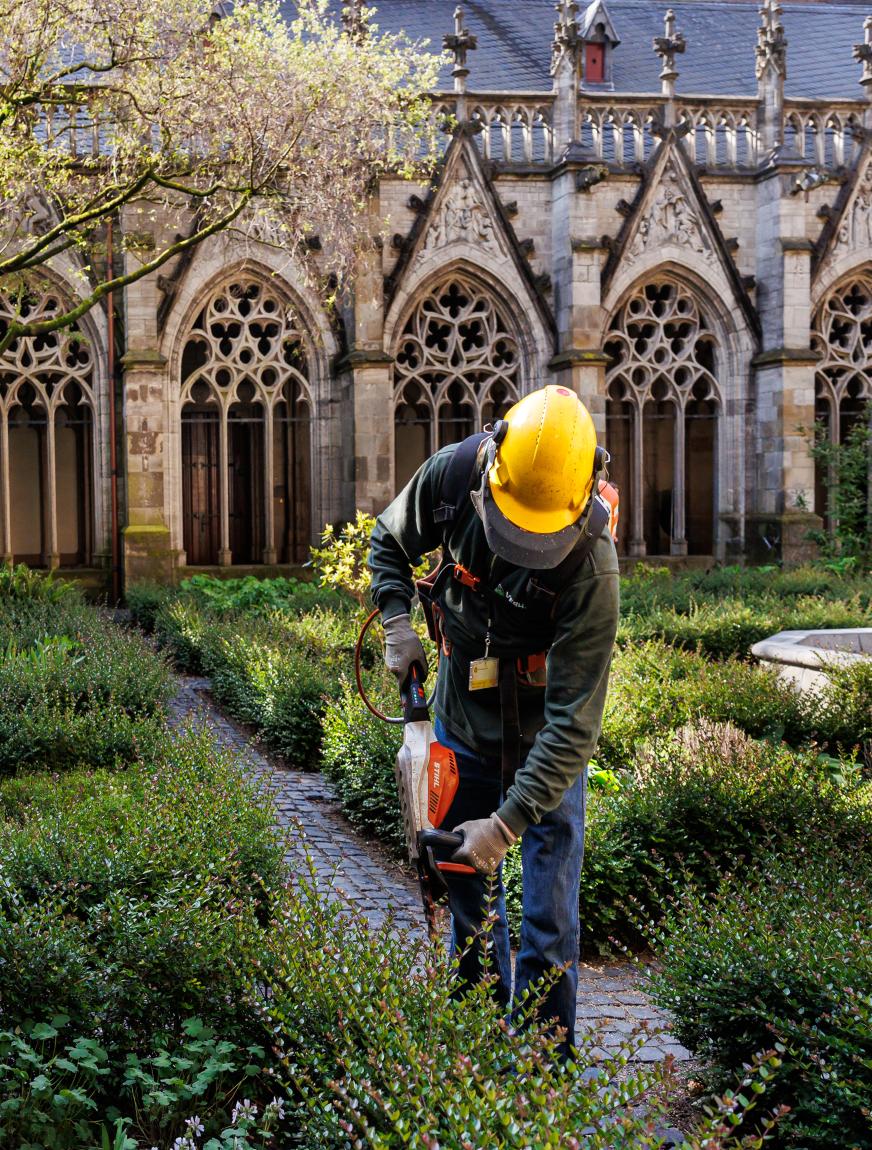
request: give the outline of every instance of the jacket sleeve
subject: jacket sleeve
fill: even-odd
[[[557,632],[547,658],[543,726],[497,813],[517,835],[529,825],[540,821],[544,814],[558,806],[566,790],[574,783],[593,755],[600,733],[619,610],[619,578],[616,558],[610,540],[599,543],[594,555],[602,560],[596,571],[562,595]]]
[[[371,598],[385,620],[409,611],[414,593],[412,569],[420,563],[424,555],[438,548],[442,542],[441,527],[434,521],[433,512],[443,473],[452,448],[441,450],[424,463],[403,490],[377,519],[372,535],[368,563],[371,573]]]

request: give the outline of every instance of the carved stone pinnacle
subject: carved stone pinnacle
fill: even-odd
[[[781,21],[782,7],[778,0],[764,0],[760,8],[761,25],[758,29],[758,43],[756,49],[756,74],[759,81],[770,67],[781,77],[786,77],[786,56],[787,42]]]
[[[866,17],[864,24],[865,38],[864,42],[855,45],[853,51],[854,58],[864,65],[860,82],[867,90],[867,94],[872,98],[872,15]]]
[[[686,51],[686,41],[684,35],[676,29],[675,12],[669,8],[664,15],[664,35],[655,37],[653,43],[654,52],[663,59],[663,67],[660,76],[663,94],[671,99],[675,93],[675,82],[679,74],[675,67],[675,56]]]

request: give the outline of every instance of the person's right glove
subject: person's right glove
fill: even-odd
[[[488,817],[481,819],[467,821],[455,827],[454,831],[463,833],[465,842],[452,853],[451,861],[465,863],[474,867],[479,873],[487,875],[494,874],[517,837],[495,812]]]
[[[412,664],[416,663],[420,665],[426,678],[428,670],[426,655],[421,641],[411,625],[410,615],[407,613],[394,616],[382,624],[385,637],[385,664],[388,670],[392,672],[402,684],[408,676]]]

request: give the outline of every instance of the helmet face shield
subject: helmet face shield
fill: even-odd
[[[552,533],[538,533],[519,527],[503,515],[492,496],[486,471],[480,487],[471,493],[471,499],[483,524],[488,545],[493,553],[516,566],[532,569],[546,570],[558,566],[570,553],[581,538],[585,519],[584,513],[572,525]]]

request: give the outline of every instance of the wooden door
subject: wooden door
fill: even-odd
[[[201,566],[217,564],[220,541],[219,448],[219,415],[217,411],[182,412],[183,536],[188,565]]]
[[[259,415],[250,416],[239,414],[234,409],[228,422],[229,512],[230,548],[234,564],[250,564],[262,562],[264,541],[263,503],[263,423]]]

